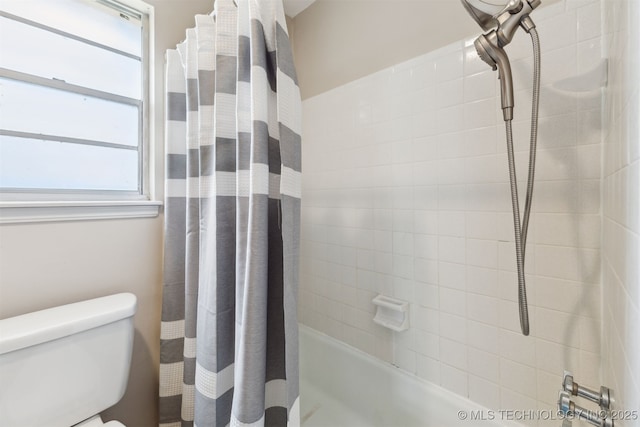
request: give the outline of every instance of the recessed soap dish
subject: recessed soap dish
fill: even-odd
[[[403,331],[409,329],[409,302],[400,300],[382,295],[378,295],[372,300],[373,304],[377,306],[376,313],[373,321],[380,325],[395,331]]]

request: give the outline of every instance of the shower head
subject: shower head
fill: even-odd
[[[497,18],[506,12],[516,9],[521,6],[520,0],[510,0],[502,5],[496,4],[483,0],[462,0],[463,5],[467,11],[483,30],[487,31],[499,25]]]
[[[528,32],[536,26],[530,19],[529,14],[541,4],[541,0],[461,0],[462,4],[470,15],[480,26],[484,31],[496,32],[498,47],[503,47],[510,43],[518,28],[521,27]],[[503,4],[496,4],[498,2]]]
[[[467,11],[483,30],[488,31],[487,33],[479,36],[474,43],[477,52],[480,58],[495,70],[498,70],[501,83],[502,107],[505,120],[511,120],[513,116],[513,87],[511,69],[508,56],[503,48],[511,42],[518,28],[522,26],[528,33],[535,25],[528,15],[541,4],[540,0],[460,0]],[[495,4],[498,1],[502,4]]]

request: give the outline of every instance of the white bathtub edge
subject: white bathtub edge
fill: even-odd
[[[401,378],[401,380],[417,386],[422,389],[429,395],[437,396],[447,403],[454,407],[467,412],[476,411],[486,414],[498,412],[489,409],[478,403],[473,401],[466,397],[451,391],[441,386],[428,381],[387,362],[379,359],[363,351],[327,335],[306,325],[299,324],[301,339],[301,343],[303,340],[302,335],[306,335],[342,353],[347,354],[367,364],[369,364],[387,374]],[[523,425],[515,421],[509,420],[495,419],[498,424],[507,427],[523,427]],[[470,426],[472,421],[470,419],[467,424]],[[461,425],[464,425],[464,421],[461,421]]]

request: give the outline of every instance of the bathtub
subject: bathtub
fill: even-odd
[[[487,426],[521,426],[515,422],[480,420],[481,417],[490,418],[490,410],[433,384],[426,382],[395,367],[303,325],[300,325],[300,377],[301,421],[303,427],[409,427]],[[460,420],[459,411],[463,411],[467,416],[466,420]],[[472,410],[476,419],[471,419]]]

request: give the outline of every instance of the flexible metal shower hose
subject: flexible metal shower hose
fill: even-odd
[[[520,325],[523,335],[529,335],[529,323],[524,266],[525,262],[525,250],[533,193],[535,170],[537,141],[540,86],[540,51],[539,38],[536,28],[529,30],[532,40],[534,55],[534,67],[531,124],[529,166],[527,184],[527,191],[523,218],[521,223],[513,144],[512,120],[506,120],[507,151],[508,157],[514,227],[518,284],[518,294]]]

